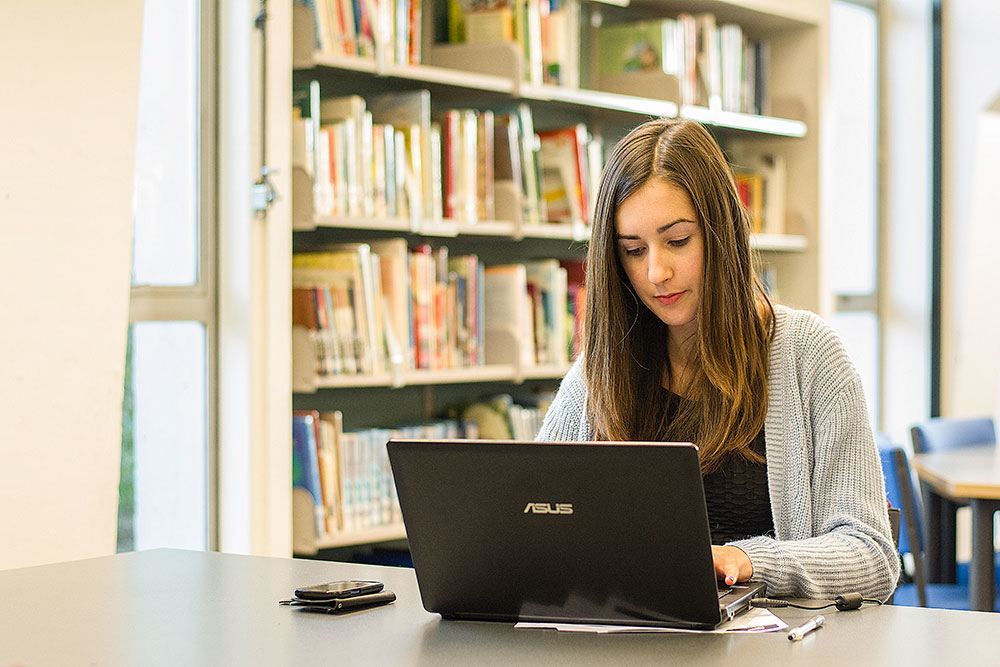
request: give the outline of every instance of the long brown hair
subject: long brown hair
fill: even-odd
[[[598,192],[586,272],[584,371],[588,392],[588,414],[599,440],[693,439],[698,446],[702,472],[713,471],[727,454],[734,451],[749,459],[761,461],[750,445],[763,427],[767,409],[768,355],[774,327],[774,311],[755,269],[749,239],[749,217],[740,200],[729,165],[716,141],[699,123],[682,120],[654,120],[638,126],[616,145],[605,167]],[[693,370],[684,388],[684,398],[670,422],[665,424],[663,380],[670,377],[666,325],[635,296],[618,256],[615,221],[620,204],[652,178],[660,178],[684,190],[692,202],[705,239],[703,286],[697,317],[697,332],[693,350]]]

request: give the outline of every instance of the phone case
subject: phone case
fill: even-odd
[[[346,598],[338,598],[327,601],[305,600],[298,599],[289,601],[289,606],[298,606],[304,611],[333,614],[346,612],[364,608],[387,604],[394,602],[396,597],[392,591],[383,591],[381,592]]]

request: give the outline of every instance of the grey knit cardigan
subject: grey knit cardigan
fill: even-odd
[[[888,519],[884,481],[859,375],[847,356],[839,337],[822,319],[812,313],[776,306],[776,329],[770,353],[765,437],[769,488],[776,538],[759,536],[731,543],[746,552],[753,565],[754,579],[766,583],[768,595],[829,599],[841,593],[856,591],[884,601],[893,591],[899,574],[899,561]],[[587,389],[579,359],[563,380],[538,436],[539,441],[592,441],[593,429],[586,416]]]

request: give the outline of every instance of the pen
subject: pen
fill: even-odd
[[[822,615],[818,615],[802,625],[791,629],[788,634],[788,639],[791,641],[797,641],[802,639],[806,634],[823,626],[825,619]]]

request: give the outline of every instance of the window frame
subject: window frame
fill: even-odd
[[[871,313],[876,321],[875,357],[876,361],[874,396],[875,414],[869,415],[877,428],[883,423],[885,380],[883,316],[881,293],[885,278],[883,256],[885,248],[884,216],[882,211],[884,182],[881,171],[883,134],[880,110],[881,105],[883,66],[883,51],[881,41],[881,18],[878,0],[832,0],[843,5],[851,5],[871,10],[875,21],[875,53],[874,122],[873,189],[875,204],[873,212],[874,220],[874,288],[868,293],[833,293],[833,314]]]
[[[217,79],[217,0],[196,0],[198,4],[198,119],[196,131],[198,161],[196,165],[198,195],[198,274],[196,284],[185,286],[134,285],[130,292],[129,326],[141,322],[189,321],[201,323],[205,328],[206,428],[206,524],[207,528],[206,543],[208,550],[217,550],[218,540],[218,343],[217,309],[218,219],[216,178],[218,110]]]

